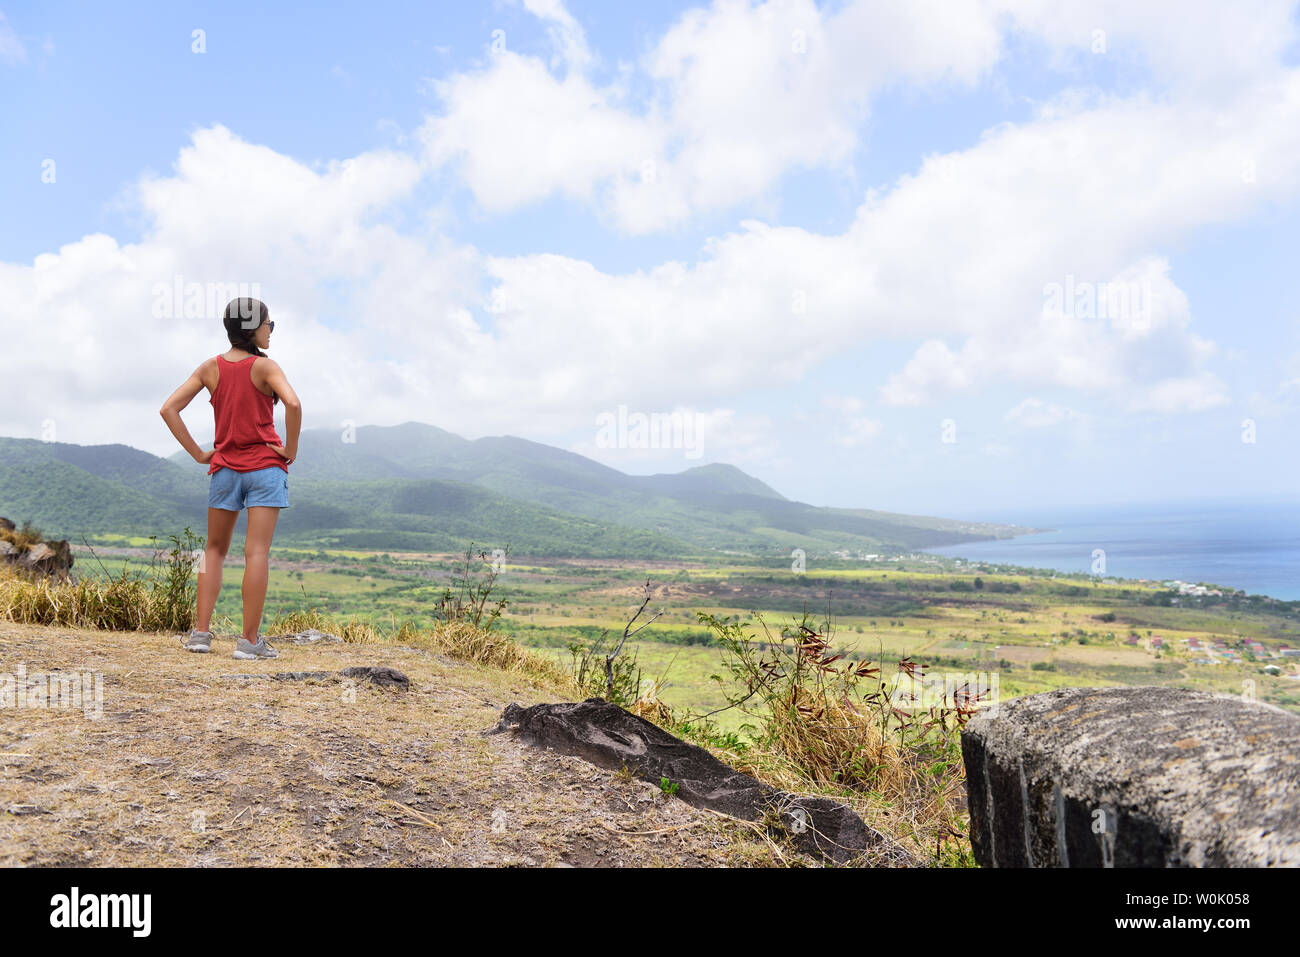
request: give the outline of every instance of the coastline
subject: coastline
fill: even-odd
[[[1200,505],[1079,509],[1068,521],[1053,522],[1053,530],[1038,530],[1009,538],[922,549],[937,556],[1070,575],[1085,574],[1140,583],[1179,583],[1288,601],[1300,601],[1300,511],[1271,504],[1241,505],[1216,503]]]

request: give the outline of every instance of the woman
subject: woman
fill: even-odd
[[[265,304],[255,299],[239,298],[228,303],[223,319],[231,350],[204,361],[165,403],[159,413],[183,447],[200,463],[209,465],[208,534],[198,582],[196,626],[184,641],[186,650],[207,654],[211,641],[210,622],[221,587],[222,567],[241,507],[248,509],[243,586],[243,633],[236,643],[233,658],[247,660],[278,657],[278,653],[259,633],[268,582],[268,554],[280,508],[289,507],[287,469],[296,457],[302,415],[300,403],[279,365],[264,354],[274,327]],[[215,420],[215,449],[205,452],[194,441],[179,414],[204,386],[210,391]],[[283,400],[288,441],[282,445],[273,423],[273,405]]]

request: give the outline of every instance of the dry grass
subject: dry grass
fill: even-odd
[[[973,712],[973,703],[963,700],[927,709],[897,707],[881,689],[879,667],[847,659],[831,650],[829,637],[803,624],[778,636],[764,628],[763,654],[739,624],[700,615],[722,643],[737,690],[728,700],[752,716],[751,741],[720,734],[706,720],[684,712],[665,727],[706,747],[731,766],[776,787],[793,793],[833,797],[849,805],[870,825],[903,847],[918,861],[944,866],[973,866],[959,729]],[[911,662],[904,658],[899,667],[910,674]],[[764,707],[753,710],[754,699]]]
[[[27,521],[21,527],[10,530],[0,526],[0,539],[8,541],[14,545],[19,555],[23,554],[36,544],[43,541],[43,534],[39,529],[34,527]]]
[[[63,581],[24,576],[12,567],[0,567],[0,618],[19,622],[119,630],[141,630],[147,628],[157,616],[151,588],[147,582],[123,576],[114,580],[86,579]]]
[[[124,565],[120,576],[51,578],[25,571],[6,563],[0,563],[0,618],[18,622],[116,630],[142,630],[187,629],[193,624],[196,582],[191,573],[198,560],[187,546],[178,541],[169,558],[157,551],[150,572],[131,575]]]
[[[173,628],[186,631],[193,625],[193,588],[165,587],[169,579],[188,579],[190,567],[175,570],[166,565],[161,573],[131,577],[124,570],[119,577],[56,580],[25,575],[8,566],[0,566],[0,619],[24,623],[120,631],[159,631]],[[375,644],[387,642],[424,648],[459,659],[527,676],[562,687],[568,694],[578,693],[569,673],[552,659],[517,644],[506,637],[463,621],[439,622],[424,630],[405,623],[392,634],[385,634],[363,620],[334,618],[311,607],[268,620],[263,631],[269,635],[294,633],[313,628],[335,634],[350,644]]]
[[[846,720],[843,712],[829,712],[820,719],[788,722],[784,742],[790,748],[805,740],[811,749],[800,755],[764,747],[736,750],[713,741],[707,743],[710,751],[731,766],[777,788],[797,794],[836,798],[852,808],[867,824],[906,849],[916,861],[939,866],[974,866],[967,833],[968,825],[963,768],[959,761],[936,775],[933,765],[919,758],[913,751],[882,741],[873,756],[868,743],[865,755],[879,770],[870,786],[861,781],[842,784],[833,769],[845,752],[819,740],[816,727],[824,718],[831,721]],[[879,733],[865,726],[862,737],[866,742],[879,741]],[[686,727],[667,725],[669,729],[689,739],[694,737]],[[836,735],[849,734],[847,724],[835,727]],[[872,867],[869,857],[857,863]],[[821,770],[810,774],[809,765]],[[802,724],[803,731],[792,730]]]
[[[339,636],[348,644],[391,643],[395,645],[420,648],[460,660],[523,676],[551,686],[570,697],[579,691],[571,675],[551,658],[519,645],[504,635],[480,628],[467,621],[438,622],[427,628],[418,628],[406,622],[391,634],[382,633],[368,623],[355,620],[343,621],[324,614],[314,608],[280,616],[270,621],[264,630],[269,635],[297,633],[312,628]]]
[[[245,866],[516,866],[776,866],[797,861],[754,834],[751,827],[661,796],[659,788],[572,758],[520,744],[509,734],[481,736],[511,700],[526,705],[562,698],[562,688],[530,678],[526,664],[511,672],[432,650],[436,641],[455,642],[452,634],[430,639],[430,649],[378,641],[280,647],[281,658],[270,662],[234,662],[232,639],[217,637],[208,656],[184,652],[176,634],[104,631],[0,622],[1,671],[96,673],[103,679],[102,718],[69,708],[0,708],[0,865]],[[406,693],[326,681],[232,680],[226,675],[335,670],[358,664],[388,665],[408,674],[412,689]],[[484,642],[472,653],[522,662]]]
[[[399,631],[395,640],[401,643],[405,634],[405,640],[417,647],[424,647],[451,657],[510,673],[523,675],[550,684],[571,697],[578,693],[578,688],[571,674],[549,657],[519,645],[504,635],[479,629],[467,622],[438,623],[429,630]]]

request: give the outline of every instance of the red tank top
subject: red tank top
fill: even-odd
[[[284,444],[274,428],[272,397],[261,392],[251,381],[252,365],[258,356],[251,356],[233,363],[218,355],[219,382],[210,402],[214,407],[215,429],[215,450],[210,462],[209,475],[224,467],[243,472],[277,466],[288,472],[284,457],[264,443]]]

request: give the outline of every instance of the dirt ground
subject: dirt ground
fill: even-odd
[[[761,839],[750,826],[663,796],[659,787],[590,765],[582,760],[521,745],[510,732],[483,737],[510,701],[526,705],[563,699],[515,675],[421,650],[381,644],[277,645],[279,659],[251,662],[232,660],[234,637],[217,636],[209,655],[185,652],[177,635],[93,631],[0,622],[0,685],[19,689],[0,710],[0,866],[774,866],[819,864]],[[226,676],[337,670],[356,665],[389,665],[407,674],[412,686],[405,692],[330,678],[296,681]],[[71,676],[86,693],[78,708],[57,690],[38,691],[50,675]]]

